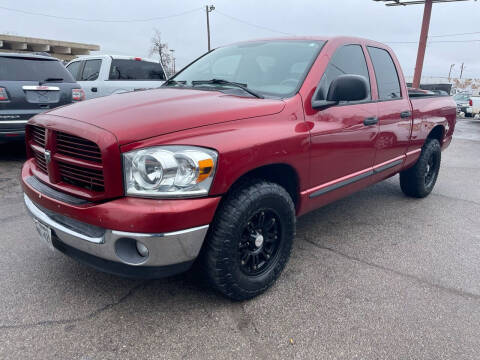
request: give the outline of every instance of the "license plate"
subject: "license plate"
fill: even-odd
[[[51,228],[46,225],[45,225],[37,220],[35,220],[35,225],[41,239],[45,242],[49,249],[54,250],[53,243],[52,245],[52,241]]]

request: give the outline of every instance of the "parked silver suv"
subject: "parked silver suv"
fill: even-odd
[[[84,92],[59,60],[53,57],[26,53],[0,53],[0,142],[10,140],[23,140],[25,131],[25,125],[29,118],[41,112],[63,105],[84,99]]]

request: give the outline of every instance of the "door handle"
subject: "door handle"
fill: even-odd
[[[97,90],[97,87],[92,87],[91,90],[93,92],[97,92],[98,88]]]
[[[363,123],[365,126],[369,126],[374,125],[378,123],[378,118],[376,117],[369,117],[364,119]]]
[[[406,118],[411,117],[411,112],[409,111],[403,111],[402,113],[401,111],[400,117],[402,118]]]

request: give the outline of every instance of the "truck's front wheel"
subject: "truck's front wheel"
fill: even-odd
[[[293,202],[287,191],[277,184],[263,181],[249,181],[238,187],[229,194],[218,210],[200,259],[206,276],[213,287],[224,295],[234,300],[244,300],[258,295],[270,287],[278,277],[288,261],[295,232],[295,211]]]
[[[432,191],[437,179],[440,167],[441,159],[441,147],[439,141],[435,139],[428,139],[423,148],[420,156],[414,166],[400,173],[400,183],[402,191],[408,196],[420,198],[426,197]]]

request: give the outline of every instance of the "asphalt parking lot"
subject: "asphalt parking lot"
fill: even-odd
[[[292,258],[277,284],[261,297],[242,303],[232,303],[198,284],[192,273],[155,281],[135,281],[104,274],[83,266],[58,253],[51,252],[38,238],[32,222],[24,210],[18,178],[24,155],[23,146],[0,145],[0,359],[227,359],[271,358],[322,359],[479,359],[480,355],[480,193],[478,186],[480,175],[480,122],[460,120],[451,147],[443,154],[442,169],[434,192],[426,199],[416,200],[403,197],[396,177],[300,218]]]

